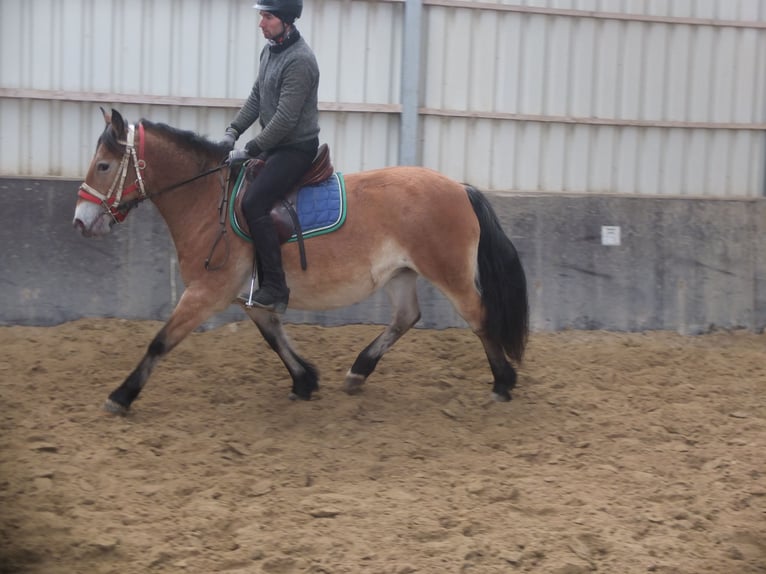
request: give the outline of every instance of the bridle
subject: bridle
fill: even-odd
[[[111,217],[114,223],[120,223],[125,220],[129,211],[143,201],[183,186],[211,174],[222,170],[227,164],[222,164],[202,172],[192,177],[152,193],[148,193],[141,172],[147,167],[144,158],[144,149],[145,133],[143,124],[138,122],[138,141],[136,147],[136,127],[132,124],[128,125],[125,141],[116,142],[126,147],[117,173],[107,193],[103,194],[83,181],[78,191],[78,196],[83,199],[101,205]],[[131,185],[125,188],[125,181],[130,170],[131,160],[137,177]],[[139,193],[138,197],[121,203],[121,198],[137,189]]]
[[[78,196],[83,199],[103,206],[105,210],[112,218],[114,223],[120,223],[125,219],[131,207],[126,209],[120,205],[122,196],[138,189],[140,197],[136,203],[148,198],[141,171],[147,166],[144,160],[144,124],[138,123],[138,150],[134,144],[136,130],[132,123],[128,127],[125,141],[118,141],[120,145],[125,145],[125,150],[117,173],[108,191],[105,195],[83,181],[78,191]],[[128,188],[124,187],[131,159],[136,173],[136,180]]]
[[[176,189],[228,167],[228,163],[223,163],[182,181],[148,194],[141,172],[147,167],[144,158],[144,148],[145,132],[143,124],[138,122],[138,144],[136,149],[135,141],[136,131],[134,124],[128,125],[126,140],[116,142],[126,147],[117,173],[107,194],[103,194],[83,181],[77,195],[87,201],[101,205],[111,217],[114,223],[120,223],[125,220],[129,211],[143,201]],[[206,270],[213,271],[222,268],[229,256],[229,246],[226,237],[226,205],[228,201],[227,191],[231,174],[230,168],[226,179],[221,180],[222,193],[219,208],[219,234],[212,246],[209,255],[204,264]],[[227,250],[222,264],[215,266],[211,266],[213,255],[222,238]],[[128,188],[123,187],[132,162],[135,169],[136,179]],[[121,204],[122,196],[136,190],[140,191],[138,196]]]

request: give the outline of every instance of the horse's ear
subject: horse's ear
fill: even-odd
[[[123,118],[119,112],[113,108],[111,111],[110,121],[109,122],[118,138],[122,138],[125,132],[125,123]]]
[[[100,106],[100,109],[102,113],[105,122],[108,126],[111,122],[111,117],[108,113],[104,108]]]

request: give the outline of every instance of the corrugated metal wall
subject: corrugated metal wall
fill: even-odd
[[[520,2],[472,2],[452,0],[423,0],[419,93],[420,135],[417,146],[422,164],[491,190],[743,196],[763,196],[766,113],[766,3],[757,0],[544,0]],[[0,0],[0,175],[81,177],[87,166],[102,122],[96,105],[115,105],[131,119],[144,117],[218,137],[251,87],[262,42],[251,0]],[[400,148],[401,59],[419,56],[402,52],[404,9],[402,1],[309,0],[299,27],[316,52],[321,66],[322,139],[331,145],[337,169],[348,172],[396,164]]]

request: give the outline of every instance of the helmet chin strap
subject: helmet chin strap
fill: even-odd
[[[283,27],[282,32],[272,40],[275,44],[279,44],[283,42],[288,34],[292,28],[292,25],[285,23],[280,17],[280,21]]]

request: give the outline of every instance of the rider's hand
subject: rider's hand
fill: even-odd
[[[254,158],[261,154],[262,151],[254,139],[252,139],[246,143],[244,147],[247,152],[250,156]]]
[[[229,153],[225,163],[232,166],[240,164],[251,158],[251,156],[244,150],[233,150],[229,152]]]
[[[238,137],[236,130],[232,127],[228,127],[223,138],[219,141],[219,145],[225,147],[227,151],[233,150],[236,141]]]

